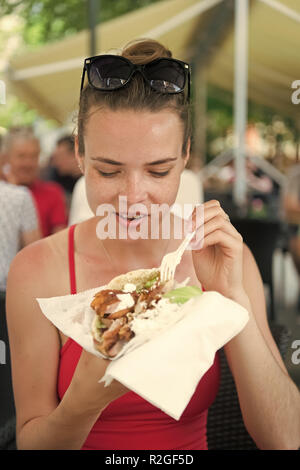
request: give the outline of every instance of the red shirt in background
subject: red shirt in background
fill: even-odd
[[[62,188],[57,183],[38,180],[37,179],[29,188],[32,194],[36,204],[37,210],[39,216],[40,226],[43,237],[51,235],[57,226],[67,226],[68,222],[67,207],[64,192]]]

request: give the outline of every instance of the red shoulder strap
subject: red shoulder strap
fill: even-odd
[[[73,225],[69,227],[68,238],[68,250],[69,266],[70,288],[71,294],[75,294],[77,293],[76,284],[75,263],[74,248],[74,230],[76,226],[76,224]]]

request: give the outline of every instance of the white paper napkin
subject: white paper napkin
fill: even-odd
[[[127,349],[111,361],[104,376],[100,379],[108,386],[114,378],[134,392],[178,421],[190,400],[201,378],[213,364],[216,351],[222,347],[242,330],[248,321],[249,317],[248,311],[240,305],[216,292],[204,292],[203,294],[190,300],[182,306],[182,318],[167,329],[159,332],[150,340],[146,337],[136,337],[128,343]],[[91,328],[94,311],[89,307],[94,295],[101,288],[97,288],[77,294],[47,299],[37,299],[41,309],[47,318],[62,332],[73,339],[87,351],[98,356],[103,356],[94,349]]]

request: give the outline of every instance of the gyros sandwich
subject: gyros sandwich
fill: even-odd
[[[174,320],[180,313],[181,305],[193,297],[202,294],[200,287],[187,286],[188,279],[182,284],[174,280],[163,282],[160,279],[159,269],[140,269],[114,278],[104,289],[99,291],[94,297],[91,306],[95,313],[95,317],[92,326],[92,332],[95,349],[108,358],[112,358],[119,354],[123,347],[138,333],[145,330],[155,330],[159,326],[163,326]]]

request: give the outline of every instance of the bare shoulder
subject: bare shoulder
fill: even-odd
[[[40,297],[49,297],[61,294],[60,290],[63,279],[66,275],[63,273],[60,265],[61,261],[60,245],[64,243],[64,234],[58,234],[35,242],[29,245],[20,251],[12,261],[8,275],[6,293],[6,309],[9,332],[12,335],[22,335],[22,331],[26,331],[37,334],[37,338],[53,329],[40,310],[36,299]],[[31,341],[31,346],[35,341],[30,333]],[[23,338],[20,344],[24,342]]]
[[[18,291],[23,290],[29,291],[34,290],[35,293],[49,295],[53,295],[53,289],[59,286],[58,278],[61,274],[60,268],[62,265],[67,266],[65,262],[67,255],[67,234],[65,229],[63,231],[46,238],[34,242],[22,249],[15,257],[11,264],[8,276],[7,290],[9,295],[11,285],[18,284]]]

